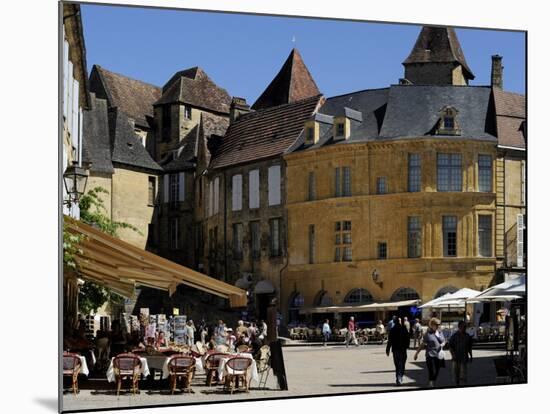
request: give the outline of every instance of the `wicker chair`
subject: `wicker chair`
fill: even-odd
[[[71,389],[75,395],[79,392],[78,387],[78,374],[80,373],[81,365],[81,361],[79,355],[74,353],[64,352],[63,355],[63,377],[70,377],[72,382]]]
[[[141,372],[141,360],[137,355],[130,353],[124,353],[116,356],[113,360],[113,367],[117,390],[117,396],[119,395],[123,379],[131,379],[132,391],[134,395],[138,391],[139,393],[138,384]]]
[[[224,389],[229,389],[231,394],[232,394],[235,388],[235,384],[240,380],[241,387],[247,392],[249,391],[249,382],[247,373],[249,368],[252,363],[252,359],[248,358],[240,357],[235,357],[228,360],[225,366],[225,380]]]
[[[259,350],[259,358],[256,360],[258,373],[260,375],[259,388],[266,388],[267,381],[271,367],[271,354],[269,345],[263,345]]]
[[[211,386],[214,378],[215,378],[220,361],[220,359],[228,357],[227,353],[216,352],[208,355],[205,361],[206,385]]]
[[[183,380],[183,386],[182,391],[192,392],[191,385],[195,368],[195,359],[191,356],[180,354],[176,354],[169,359],[168,367],[170,375],[171,393],[174,394],[178,380]]]

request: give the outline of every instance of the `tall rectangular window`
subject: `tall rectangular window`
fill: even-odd
[[[377,194],[386,194],[387,192],[387,184],[386,177],[378,177],[377,180]]]
[[[458,153],[437,153],[437,187],[438,191],[449,191],[458,192],[462,191],[462,155]]]
[[[242,224],[240,223],[236,223],[234,224],[233,225],[233,258],[237,260],[238,260],[242,259],[243,255],[243,250],[242,245],[243,239],[242,228]]]
[[[378,242],[377,249],[377,258],[380,259],[384,260],[387,259],[387,242]]]
[[[341,170],[338,166],[336,169],[335,167],[335,197],[341,197],[342,193],[341,188]]]
[[[408,192],[417,192],[421,191],[421,158],[420,154],[416,153],[412,153],[408,155]]]
[[[261,248],[260,241],[260,221],[251,221],[250,224],[250,248],[252,259],[256,259],[260,257]]]
[[[349,167],[343,167],[343,196],[351,196],[351,168]]]
[[[232,211],[238,211],[242,210],[242,174],[237,174],[232,176]]]
[[[249,208],[252,209],[258,208],[260,207],[259,176],[259,171],[260,170],[256,169],[249,172]]]
[[[315,172],[311,171],[308,175],[308,201],[312,201],[316,199],[316,181]]]
[[[335,261],[352,261],[352,246],[351,221],[339,221],[335,223]]]
[[[309,263],[312,264],[315,262],[315,225],[311,224],[313,225],[309,225],[308,233],[309,243]]]
[[[282,252],[281,245],[281,218],[275,219],[270,219],[270,255],[273,257],[281,256]]]
[[[493,179],[492,168],[492,155],[481,155],[481,153],[478,157],[478,187],[480,192],[492,192],[492,183]]]
[[[281,205],[281,165],[276,165],[269,167],[268,172],[268,205],[270,206]]]
[[[457,256],[457,216],[443,216],[443,255],[447,257],[453,257]]]
[[[219,213],[220,191],[219,193],[220,187],[220,179],[221,178],[217,177],[214,180],[214,214],[218,214]]]
[[[177,204],[179,200],[179,174],[175,173],[177,174],[169,174],[169,202],[171,207],[173,208],[177,207]]]
[[[191,119],[192,115],[192,108],[190,106],[186,105],[184,107],[184,118],[187,119]]]
[[[179,222],[178,218],[174,218],[170,219],[170,246],[172,250],[176,250],[179,249]]]
[[[416,258],[421,257],[421,222],[420,217],[413,216],[408,218],[408,258]]]
[[[492,257],[492,215],[478,215],[478,247],[479,255],[483,257]]]
[[[165,143],[166,142],[170,141],[171,121],[171,105],[164,105],[162,108],[162,119],[161,123],[162,127],[162,133],[161,131],[162,139]]]
[[[156,191],[156,177],[150,176],[148,178],[148,204],[149,206],[153,206],[155,205]]]

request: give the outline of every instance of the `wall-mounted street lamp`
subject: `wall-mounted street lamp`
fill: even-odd
[[[371,275],[372,277],[373,282],[377,284],[382,288],[383,284],[383,281],[381,280],[380,273],[376,270],[378,269],[374,269]]]
[[[78,166],[77,162],[73,162],[72,165],[68,166],[63,175],[64,183],[68,197],[68,200],[64,200],[64,203],[70,205],[73,203],[78,203],[82,195],[84,194],[87,182],[88,176],[88,171]]]

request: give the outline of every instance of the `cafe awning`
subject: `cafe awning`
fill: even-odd
[[[339,305],[320,307],[313,307],[300,309],[300,314],[327,313],[355,313],[379,311],[387,311],[396,310],[400,307],[405,306],[414,306],[419,304],[421,300],[418,299],[414,300],[409,300],[388,302],[372,303],[357,305]]]
[[[84,223],[65,216],[66,227],[71,233],[84,236],[79,246],[81,250],[75,258],[78,266],[80,277],[102,284],[125,297],[133,296],[135,286],[142,286],[160,289],[173,293],[179,284],[184,284],[229,300],[230,307],[242,307],[247,305],[246,291],[213,278],[168,260],[152,253],[141,249]]]

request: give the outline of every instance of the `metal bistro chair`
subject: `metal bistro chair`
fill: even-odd
[[[71,389],[75,395],[79,392],[78,387],[78,374],[80,373],[81,365],[81,361],[79,355],[74,353],[64,352],[63,355],[63,377],[70,377],[72,381]]]
[[[225,353],[216,352],[211,354],[206,357],[205,363],[206,381],[206,385],[211,386],[212,382],[216,375],[219,364],[221,359],[228,357],[229,354]]]
[[[169,359],[168,367],[170,375],[171,393],[174,394],[178,380],[183,380],[183,385],[182,392],[193,392],[191,388],[191,383],[193,378],[196,362],[194,357],[181,354],[176,354]]]
[[[113,370],[114,372],[117,390],[117,396],[119,395],[123,379],[131,379],[132,391],[135,395],[137,390],[139,393],[138,384],[141,373],[141,360],[137,355],[130,353],[124,353],[116,356],[113,360]]]
[[[266,388],[267,379],[268,379],[271,367],[271,354],[269,345],[263,345],[259,350],[259,357],[256,362],[257,366],[258,374],[260,375],[259,386],[261,388]]]
[[[252,359],[248,358],[240,357],[235,357],[228,360],[225,366],[225,379],[224,390],[229,388],[231,395],[235,388],[235,383],[241,380],[241,387],[247,392],[249,391],[249,387],[248,370],[252,363]]]

